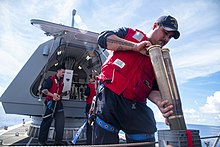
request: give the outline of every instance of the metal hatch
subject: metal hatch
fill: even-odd
[[[83,79],[87,76],[92,69],[100,69],[102,64],[106,58],[108,53],[104,52],[98,48],[97,41],[98,33],[87,31],[83,31],[79,29],[62,25],[41,20],[31,19],[31,24],[38,27],[45,32],[46,36],[47,35],[53,36],[54,38],[39,45],[39,46],[23,67],[16,76],[2,95],[0,99],[4,108],[6,113],[11,114],[19,114],[33,116],[38,116],[42,114],[42,104],[37,101],[37,90],[43,78],[42,74],[46,66],[48,76],[55,71],[53,67],[55,62],[59,60],[61,62],[64,58],[69,56],[74,57],[76,60],[75,66],[77,67],[80,63],[85,70],[84,70],[81,75],[80,71],[75,70]],[[69,101],[64,101],[65,112],[67,117],[82,117],[84,114],[84,102],[71,100]],[[62,58],[58,59],[56,55],[59,50],[65,50],[65,54]],[[91,63],[89,60],[85,60],[87,55],[93,56],[94,57]],[[44,49],[49,49],[50,53],[48,55],[44,55],[43,52]],[[46,64],[49,63],[49,65]]]
[[[73,33],[74,40],[75,39],[80,41],[89,42],[87,43],[92,43],[96,44],[97,42],[98,33],[96,33],[85,30],[75,28],[63,25],[45,21],[41,20],[33,19],[31,20],[31,24],[39,28],[44,31],[46,35],[51,36],[57,37],[58,36],[69,32]]]

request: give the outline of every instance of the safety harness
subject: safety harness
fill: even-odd
[[[105,122],[97,116],[96,117],[96,123],[102,128],[112,133],[118,133],[119,131],[119,129]]]
[[[120,129],[112,125],[107,123],[101,119],[101,118],[96,115],[95,116],[95,120],[96,124],[102,128],[103,129],[109,132],[118,134],[120,130]],[[152,139],[154,138],[154,133],[152,134],[140,133],[142,134],[127,134],[126,132],[126,137],[132,140],[138,141],[142,141]],[[98,92],[97,97],[98,95],[98,94],[102,92],[104,89],[104,84],[102,83],[100,84],[99,84],[97,92]],[[94,111],[93,111],[95,114],[96,103],[96,99],[98,98],[94,99],[93,103]],[[110,81],[106,81],[104,82],[108,82]],[[95,100],[95,104],[94,102]]]
[[[97,116],[96,117],[96,121],[97,125],[98,125],[105,130],[112,133],[116,133],[116,134],[121,130],[119,129],[118,128],[111,125],[107,123],[101,119]],[[139,141],[143,141],[151,139],[155,138],[154,137],[154,133],[152,134],[141,133],[139,134],[127,134],[126,132],[126,137],[132,140]]]

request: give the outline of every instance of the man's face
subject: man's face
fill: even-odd
[[[64,69],[60,69],[59,71],[58,69],[58,73],[57,76],[61,78],[62,77],[64,76],[65,70]]]
[[[174,33],[175,32],[169,32],[164,29],[165,28],[158,26],[160,25],[154,24],[153,31],[151,35],[150,40],[153,45],[160,45],[162,47],[167,44],[172,37],[173,37]]]
[[[90,78],[89,81],[91,83],[95,82],[95,79],[94,78]]]

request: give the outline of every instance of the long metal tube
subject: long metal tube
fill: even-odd
[[[186,126],[183,114],[181,103],[180,96],[176,80],[172,64],[171,58],[169,53],[169,49],[165,48],[163,48],[162,51],[163,58],[164,60],[165,66],[167,73],[169,81],[172,94],[172,100],[174,108],[174,112],[175,116],[173,116],[169,117],[170,124],[171,124],[171,128],[174,130],[180,129],[182,130],[186,130]],[[173,121],[179,124],[172,126],[173,123],[170,123]]]
[[[168,81],[169,81],[167,73],[165,68],[165,64],[163,58],[160,46],[158,45],[154,45],[148,48],[148,49],[151,60],[153,66],[157,81],[158,85],[162,98],[167,99],[169,102],[169,104],[172,104],[172,98],[170,86]]]
[[[170,57],[166,50],[164,50],[164,55],[162,54],[162,50],[160,46],[158,45],[154,45],[150,47],[149,46],[148,50],[151,60],[153,66],[157,81],[160,92],[163,99],[167,99],[169,102],[168,106],[169,105],[172,104],[174,107],[174,112],[168,119],[168,120],[170,124],[170,129],[173,130],[186,130],[186,127],[182,111],[180,99],[179,94],[177,87],[173,70]],[[178,101],[175,101],[176,98],[175,97],[177,96]],[[165,61],[164,59],[165,57]]]

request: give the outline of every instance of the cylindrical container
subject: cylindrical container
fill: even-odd
[[[151,60],[153,66],[157,81],[160,92],[163,99],[168,99],[169,103],[169,104],[173,104],[172,99],[171,91],[168,79],[168,76],[166,70],[165,65],[162,54],[161,49],[159,45],[153,45],[148,48],[148,50]]]
[[[186,130],[186,126],[185,121],[183,115],[183,113],[181,103],[180,96],[176,80],[173,67],[172,64],[171,58],[169,53],[169,49],[167,48],[163,48],[162,51],[163,58],[167,74],[169,80],[172,98],[172,100],[174,108],[174,112],[175,116],[173,116],[169,117],[169,122],[170,122],[171,126],[169,127],[173,128],[170,130],[177,130],[181,129],[182,130]],[[174,124],[175,123],[171,123],[173,121],[179,122],[176,124],[173,126],[171,125]]]
[[[170,59],[169,52],[166,51],[168,50],[164,50],[164,56],[163,56],[161,47],[158,45],[154,45],[150,47],[149,46],[148,50],[151,60],[153,66],[157,81],[160,92],[163,99],[167,99],[169,102],[170,105],[171,103],[174,107],[174,112],[168,119],[168,120],[170,124],[170,129],[173,130],[186,130],[186,127],[182,111],[180,99],[177,86],[175,79],[174,73],[173,71],[172,64]],[[175,101],[175,96],[178,96],[178,101]],[[165,60],[164,58],[165,55]]]

